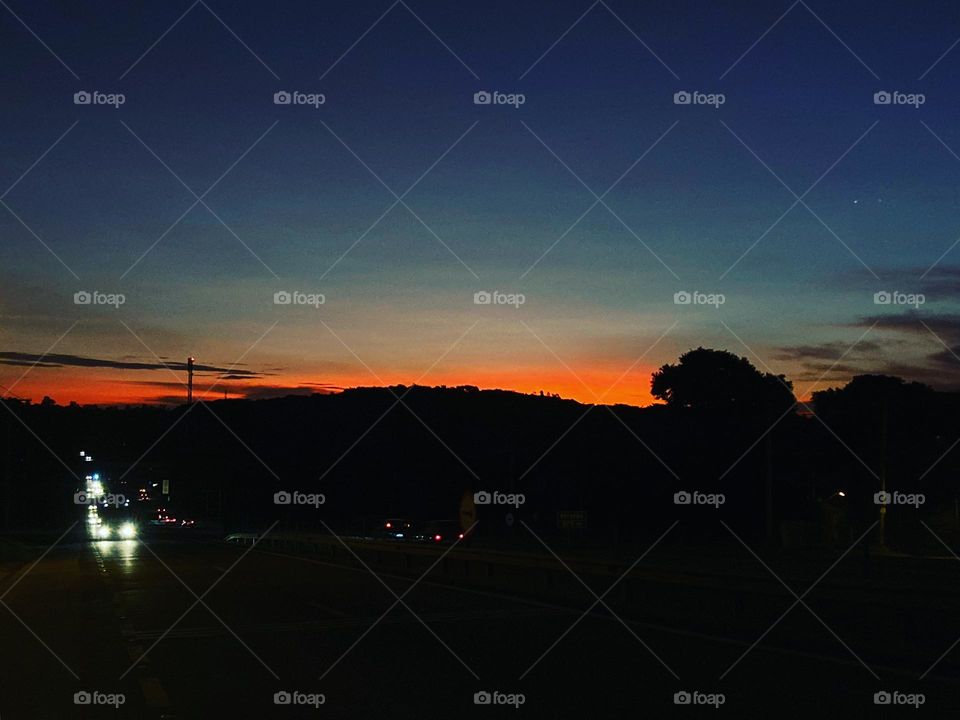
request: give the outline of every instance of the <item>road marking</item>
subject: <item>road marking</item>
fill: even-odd
[[[114,591],[111,599],[115,616],[119,619],[120,636],[126,641],[126,650],[132,662],[143,660],[135,666],[139,669],[145,669],[148,665],[148,661],[143,655],[143,649],[138,640],[139,635],[126,615],[126,603],[121,590],[118,589],[118,583],[112,583]],[[139,685],[148,707],[158,709],[170,709],[170,701],[159,679],[155,676],[139,677]],[[104,559],[98,546],[93,547],[100,574],[109,576]]]

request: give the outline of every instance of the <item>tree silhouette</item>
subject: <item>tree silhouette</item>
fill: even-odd
[[[666,364],[652,375],[651,390],[653,396],[665,401],[669,408],[686,411],[689,427],[698,427],[700,436],[716,437],[722,446],[728,439],[736,445],[741,443],[732,439],[735,435],[746,436],[752,444],[747,452],[757,444],[754,437],[761,429],[763,468],[759,474],[763,479],[761,492],[766,538],[771,543],[775,538],[774,498],[773,493],[774,455],[772,430],[795,404],[791,383],[783,376],[760,372],[744,357],[739,357],[727,351],[699,347],[681,355],[677,364]],[[717,448],[706,446],[706,455],[717,455]]]
[[[845,387],[813,392],[815,410],[873,472],[861,482],[861,494],[867,498],[877,489],[884,491],[925,478],[936,458],[942,458],[944,419],[940,412],[935,391],[929,386],[916,382],[907,382],[898,377],[882,375],[860,375],[854,377]],[[876,511],[879,518],[878,543],[886,545],[887,507],[867,505],[868,510]]]
[[[671,407],[716,412],[766,416],[773,412],[783,413],[796,402],[792,392],[792,383],[783,376],[760,372],[745,358],[726,351],[699,347],[681,355],[677,364],[666,364],[652,374],[651,391],[653,396],[664,401]]]

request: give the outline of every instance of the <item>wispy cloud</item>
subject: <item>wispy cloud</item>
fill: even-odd
[[[33,366],[40,368],[80,367],[89,368],[102,368],[143,371],[170,370],[183,373],[187,368],[186,362],[177,361],[163,362],[144,362],[127,359],[115,360],[87,357],[70,354],[52,354],[43,355],[18,351],[0,351],[0,365]],[[265,377],[265,373],[231,367],[220,367],[215,365],[195,364],[193,369],[198,372],[227,373],[222,379],[251,379]]]
[[[793,378],[797,380],[815,379],[823,372],[832,368],[828,376],[823,378],[826,382],[844,382],[857,374],[877,374],[894,375],[921,382],[942,390],[959,390],[960,384],[960,314],[908,310],[897,314],[879,314],[860,317],[844,326],[871,329],[874,336],[883,335],[882,339],[864,341],[846,355],[842,363],[832,365],[846,350],[847,344],[840,341],[784,346],[777,349],[776,359],[797,362],[803,370]],[[948,281],[945,274],[939,281]],[[960,272],[956,279],[960,283]]]

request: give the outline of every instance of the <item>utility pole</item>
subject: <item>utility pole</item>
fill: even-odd
[[[187,358],[188,380],[188,388],[187,403],[192,405],[193,399],[193,381],[194,363],[194,359],[192,356]]]
[[[764,499],[765,513],[765,524],[766,536],[769,543],[776,544],[773,499],[773,455],[772,432],[767,434],[765,442],[765,495]]]
[[[881,471],[880,475],[881,485],[881,492],[886,493],[887,483],[887,454],[888,432],[888,401],[884,396],[881,418],[882,425],[881,430]],[[878,528],[880,549],[885,548],[886,532],[886,521],[887,505],[882,503],[879,507],[879,523]]]

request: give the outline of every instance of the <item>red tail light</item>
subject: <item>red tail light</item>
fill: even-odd
[[[441,535],[438,534],[434,536],[434,540],[438,542],[442,540],[442,539]]]

